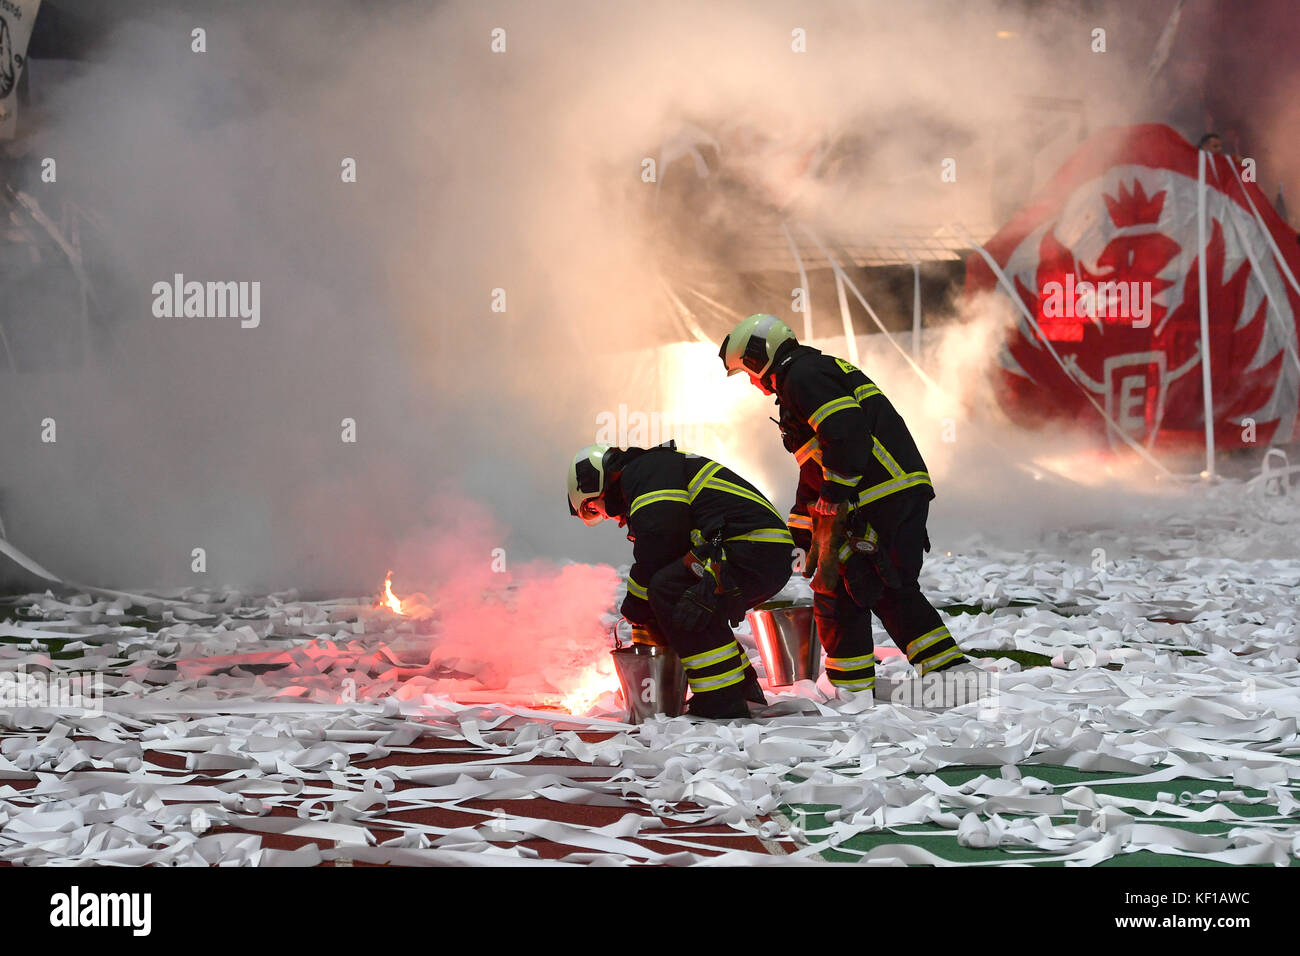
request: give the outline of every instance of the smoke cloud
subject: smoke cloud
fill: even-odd
[[[612,526],[590,531],[569,517],[559,495],[566,463],[618,409],[671,413],[696,442],[788,505],[796,477],[760,397],[743,382],[723,381],[710,345],[683,345],[670,359],[650,350],[685,337],[663,294],[659,264],[690,245],[705,224],[743,232],[759,198],[828,233],[952,219],[993,224],[992,171],[1045,137],[1039,114],[1022,108],[1026,95],[1080,98],[1093,125],[1154,117],[1133,95],[1166,11],[1136,19],[1116,5],[821,3],[281,3],[271,4],[115,4],[120,18],[88,67],[46,87],[19,184],[51,212],[72,201],[103,225],[91,271],[101,280],[85,355],[42,360],[42,336],[80,341],[80,320],[63,290],[4,313],[23,372],[6,376],[0,413],[4,519],[9,538],[53,570],[85,582],[134,587],[194,583],[193,549],[204,548],[208,580],[249,588],[368,591],[391,566],[409,580],[454,559],[470,604],[498,546],[514,568],[542,556],[626,562],[626,544]],[[954,534],[995,524],[1004,534],[1034,536],[1080,498],[1075,488],[1015,467],[1069,436],[1026,437],[967,411],[978,406],[997,325],[975,314],[931,345],[945,398],[933,396],[883,349],[863,358],[914,428],[941,489],[935,519]],[[687,124],[711,131],[729,157],[752,156],[754,190],[682,211],[658,206],[642,165]],[[152,287],[179,274],[196,282],[260,282],[260,325],[241,329],[238,318],[154,317]],[[787,197],[779,170],[790,145],[852,131],[866,157],[851,177]],[[955,407],[964,411],[956,443],[942,443],[939,428]],[[1093,27],[1109,27],[1110,54],[1089,52]],[[58,159],[58,183],[39,181],[39,158]],[[957,182],[940,182],[939,164],[956,158]],[[57,442],[40,441],[42,419],[57,421]],[[206,30],[206,52],[191,51],[194,28]],[[793,30],[804,30],[807,53],[792,52]],[[493,30],[504,30],[505,52],[492,52]],[[356,160],[356,183],[341,178],[347,159]],[[762,306],[789,318],[789,299]]]

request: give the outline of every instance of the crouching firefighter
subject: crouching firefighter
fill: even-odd
[[[569,510],[590,526],[613,517],[635,545],[622,613],[634,626],[635,638],[668,644],[683,661],[692,695],[686,712],[698,717],[727,719],[749,717],[746,701],[766,704],[753,667],[731,632],[749,609],[771,598],[789,582],[794,541],[781,513],[750,483],[711,459],[678,451],[673,442],[649,449],[591,445],[577,453],[568,471]]]
[[[839,689],[856,692],[875,689],[875,660],[870,617],[873,611],[922,677],[954,668],[974,669],[917,583],[925,552],[930,547],[925,525],[934,490],[924,462],[902,418],[878,387],[861,371],[849,363],[798,343],[789,327],[772,315],[760,314],[745,319],[723,342],[719,353],[729,375],[744,372],[764,394],[776,394],[782,440],[800,467],[800,479],[789,524],[798,546],[809,552],[804,574],[812,578],[816,627],[825,651],[827,679]]]

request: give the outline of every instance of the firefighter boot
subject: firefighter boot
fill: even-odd
[[[714,690],[694,693],[688,702],[686,714],[695,717],[718,720],[746,719],[750,717],[749,709],[745,701],[745,682]]]

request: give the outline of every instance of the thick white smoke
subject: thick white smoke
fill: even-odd
[[[611,527],[592,532],[570,518],[559,497],[566,462],[620,406],[718,419],[712,409],[726,402],[732,418],[699,439],[787,504],[795,474],[759,399],[738,383],[648,369],[645,349],[681,338],[661,295],[654,258],[691,234],[694,222],[655,220],[641,163],[688,121],[722,130],[744,126],[778,140],[861,129],[871,159],[851,192],[803,195],[796,212],[828,230],[980,214],[995,158],[1042,135],[1017,109],[1025,94],[1085,97],[1099,120],[1139,119],[1131,93],[1156,30],[1100,5],[1084,15],[1052,7],[955,3],[404,3],[124,4],[120,25],[89,67],[45,96],[23,186],[51,210],[67,199],[95,212],[111,240],[89,362],[8,376],[0,418],[5,519],[10,538],[62,574],[102,584],[192,584],[192,549],[205,548],[208,580],[247,586],[367,590],[398,560],[452,534],[457,501],[481,501],[497,522],[462,560],[487,566],[484,544],[502,547],[515,565],[537,556],[624,560],[627,546]],[[941,520],[964,528],[1021,510],[1043,481],[1007,489],[1008,461],[1037,450],[1006,433],[964,428],[950,449],[936,439],[941,410],[883,357],[875,373],[914,426],[941,482]],[[151,287],[180,273],[190,280],[260,282],[261,323],[252,330],[229,318],[154,318]],[[978,325],[949,337],[934,371],[959,405],[990,362],[992,330]],[[1110,25],[1114,54],[1090,53],[1089,31]],[[74,334],[76,320],[51,301],[39,317]],[[38,159],[57,158],[58,183],[40,183]],[[957,183],[940,182],[939,162],[957,158]],[[43,418],[57,420],[57,443],[39,441]],[[205,29],[207,52],[192,52],[192,30]],[[356,160],[357,182],[342,182],[343,160]],[[794,31],[804,30],[806,53],[791,50]],[[356,443],[344,441],[345,418],[356,421]]]

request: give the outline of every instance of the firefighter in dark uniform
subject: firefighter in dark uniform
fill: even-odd
[[[731,630],[751,608],[771,598],[787,584],[792,572],[793,539],[780,512],[749,482],[709,458],[678,451],[672,443],[648,449],[591,445],[577,453],[568,471],[569,511],[591,526],[610,517],[617,520],[635,546],[621,613],[643,634],[659,635],[682,659],[692,693],[686,712],[694,716],[725,719],[750,716],[746,701],[766,704],[754,670]]]
[[[929,550],[926,522],[934,487],[918,448],[896,409],[864,373],[845,361],[797,343],[791,329],[774,316],[759,313],[743,321],[723,342],[719,353],[729,374],[745,372],[760,391],[777,396],[783,442],[800,466],[800,479],[789,524],[797,544],[809,553],[808,576],[813,576],[814,618],[826,655],[826,677],[839,689],[853,692],[875,690],[875,660],[870,621],[873,610],[922,677],[955,668],[975,670],[917,584],[924,552]]]

